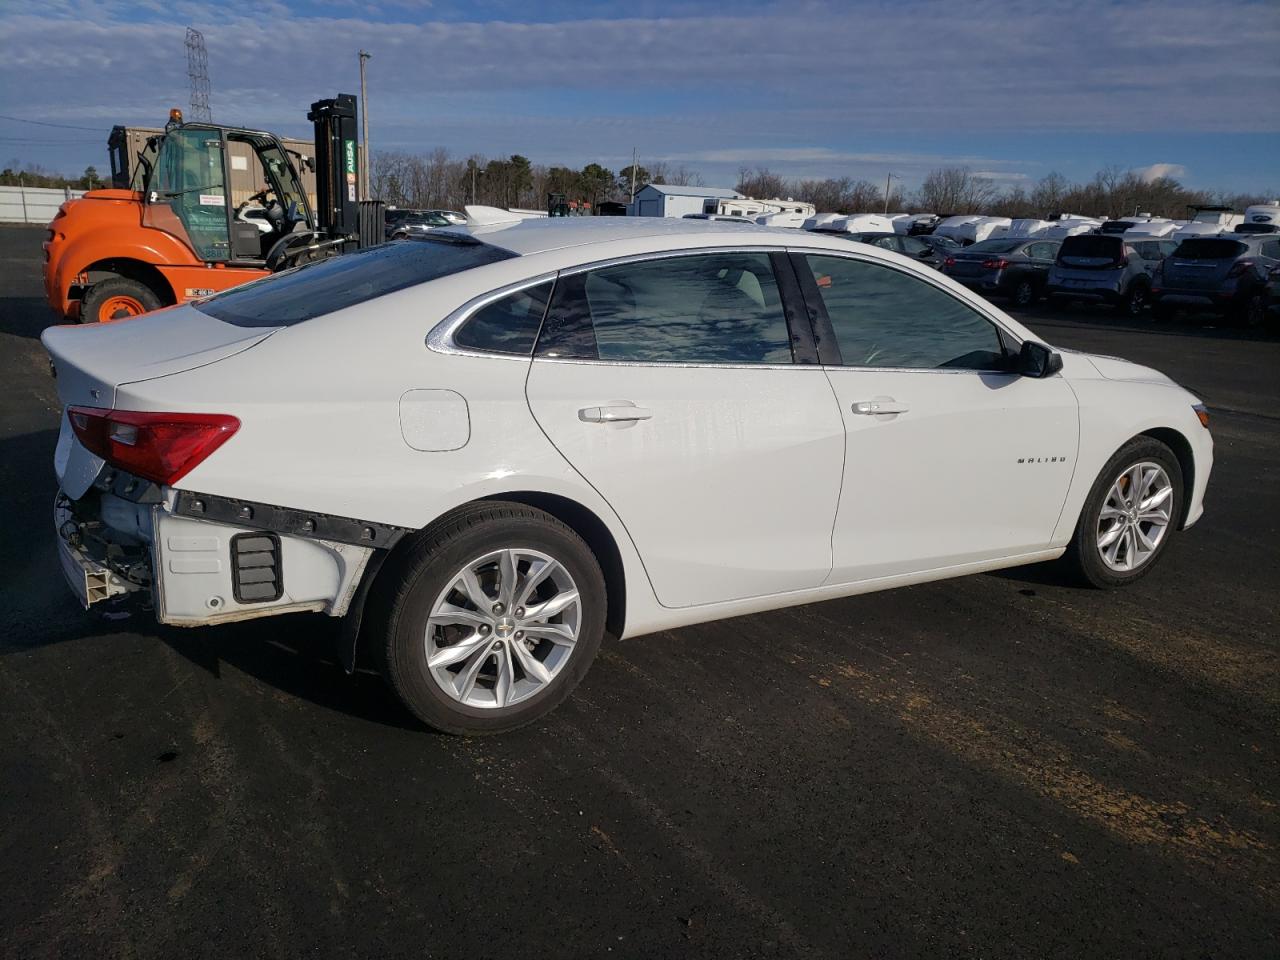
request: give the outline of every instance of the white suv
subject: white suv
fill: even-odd
[[[605,633],[625,638],[703,621],[1060,557],[1095,586],[1123,585],[1150,570],[1177,530],[1198,520],[1213,455],[1206,414],[1196,398],[1157,372],[1118,359],[1055,352],[1000,310],[936,272],[889,251],[809,233],[659,218],[538,219],[434,231],[426,237],[320,262],[200,301],[118,324],[50,328],[44,335],[66,411],[56,456],[60,557],[69,582],[85,606],[126,594],[149,598],[161,623],[196,626],[304,610],[344,617],[343,660],[352,668],[358,639],[376,654],[391,685],[417,717],[442,730],[471,733],[505,730],[537,718],[567,696],[586,671]]]

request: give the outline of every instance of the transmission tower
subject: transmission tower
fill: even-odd
[[[187,53],[188,73],[190,84],[190,119],[195,121],[210,122],[212,118],[209,101],[210,87],[207,65],[207,53],[202,32],[188,26],[186,33],[185,45]]]

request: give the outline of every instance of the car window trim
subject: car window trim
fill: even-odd
[[[454,339],[454,334],[479,310],[507,296],[547,282],[552,284],[542,321],[545,322],[546,311],[553,299],[558,274],[555,270],[499,287],[471,299],[450,313],[430,330],[425,339],[425,346],[434,352],[449,355],[468,356],[522,362],[527,362],[532,358],[533,349],[527,354],[504,353],[459,345]],[[534,340],[534,347],[541,333],[542,322]]]
[[[786,247],[778,245],[727,246],[686,248],[614,257],[562,269],[557,274],[557,280],[616,266],[649,261],[687,257],[739,253],[768,255],[777,282],[793,358],[790,363],[719,363],[700,361],[658,361],[540,356],[536,342],[532,359],[542,362],[593,364],[634,367],[781,370],[802,368],[821,369],[812,324],[803,321],[806,317],[794,267],[788,260]],[[548,301],[548,312],[554,300],[555,289]]]
[[[811,255],[828,256],[863,262],[890,269],[917,279],[937,289],[968,307],[995,327],[998,341],[1008,360],[1012,361],[1024,340],[990,314],[929,277],[873,257],[822,248],[807,248],[787,248],[798,278],[817,341],[819,356],[824,367],[866,371],[991,375],[996,374],[1015,374],[1011,371],[978,370],[940,367],[888,367],[845,364],[829,315],[811,271],[803,258]]]

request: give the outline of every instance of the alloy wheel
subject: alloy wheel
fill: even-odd
[[[436,684],[451,698],[469,707],[494,709],[512,706],[535,696],[547,688],[566,665],[574,651],[582,621],[582,601],[573,578],[564,565],[546,553],[526,548],[506,548],[487,553],[459,569],[432,605],[425,636],[427,668]]]
[[[1127,573],[1137,570],[1154,557],[1172,522],[1174,488],[1163,466],[1151,461],[1143,461],[1126,467],[1112,483],[1103,502],[1099,516],[1096,542],[1099,553],[1105,565],[1113,571]]]

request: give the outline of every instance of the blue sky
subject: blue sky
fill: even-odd
[[[438,0],[313,0],[303,3],[178,0],[50,0],[35,4],[8,0],[0,40],[0,115],[65,125],[46,127],[0,118],[0,162],[33,161],[68,173],[106,164],[105,138],[112,123],[160,125],[170,106],[188,103],[184,31],[189,23],[206,34],[215,119],[309,137],[306,109],[313,99],[357,90],[357,49],[369,49],[370,126],[374,148],[529,155],[535,162],[624,166],[635,146],[644,160],[663,159],[699,170],[709,184],[732,183],[740,166],[765,166],[790,176],[848,176],[880,181],[890,169],[913,188],[932,167],[960,163],[1008,184],[1032,182],[1052,170],[1083,180],[1103,166],[1168,170],[1193,187],[1280,192],[1280,4],[1275,0],[902,0],[894,2],[731,2],[530,3]]]

